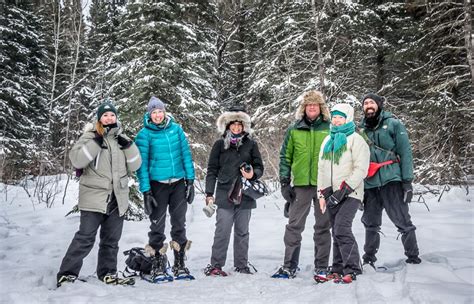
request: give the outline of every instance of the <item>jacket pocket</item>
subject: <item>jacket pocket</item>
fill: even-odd
[[[83,178],[81,178],[80,185],[86,188],[99,189],[110,190],[112,185],[111,186],[111,182],[108,179],[104,178],[92,177],[83,175]]]
[[[128,188],[128,176],[123,176],[125,177],[120,178],[120,187],[123,189]]]

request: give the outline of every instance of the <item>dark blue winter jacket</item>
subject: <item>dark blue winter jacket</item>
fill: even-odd
[[[144,126],[137,135],[135,140],[143,160],[140,168],[137,172],[141,192],[145,192],[151,190],[150,181],[168,181],[172,179],[187,179],[194,180],[194,170],[191,152],[185,135],[180,125],[176,123],[172,117],[168,115],[166,117],[166,122],[164,126],[159,126],[153,123],[148,113],[144,114]]]

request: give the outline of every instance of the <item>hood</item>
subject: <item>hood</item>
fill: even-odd
[[[229,112],[225,112],[219,116],[216,122],[216,125],[220,134],[224,134],[229,123],[234,121],[238,121],[242,122],[244,130],[243,131],[249,134],[251,134],[254,132],[251,128],[251,120],[250,116],[246,113],[242,111],[227,111]]]

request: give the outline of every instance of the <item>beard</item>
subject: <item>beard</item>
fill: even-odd
[[[377,115],[377,111],[373,108],[368,108],[364,110],[365,117],[368,118],[372,118],[376,116]]]

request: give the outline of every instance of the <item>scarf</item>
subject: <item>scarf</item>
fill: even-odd
[[[227,130],[224,139],[224,148],[227,149],[231,146],[235,147],[238,149],[242,144],[243,134],[245,133],[238,134],[234,134],[229,130]]]
[[[341,156],[342,156],[343,152],[347,150],[347,137],[355,132],[355,125],[353,121],[340,126],[331,125],[330,135],[330,139],[327,141],[323,151],[323,159],[329,160],[333,159],[335,164],[338,164]]]

